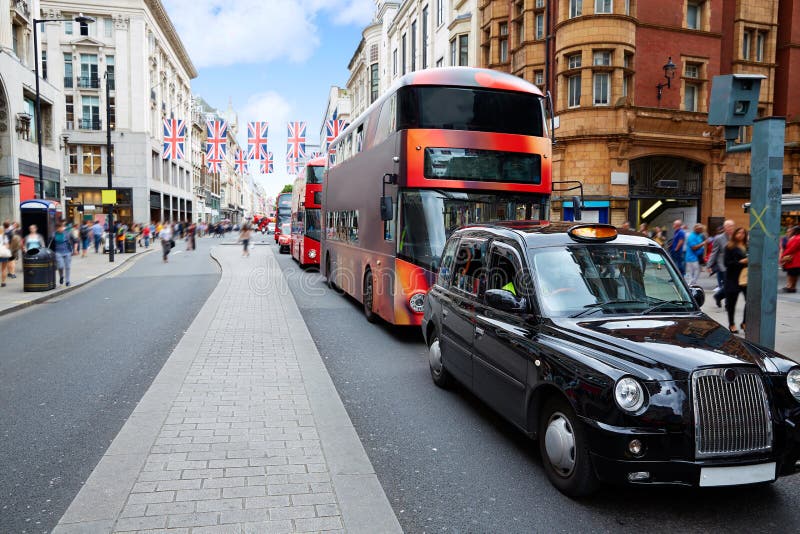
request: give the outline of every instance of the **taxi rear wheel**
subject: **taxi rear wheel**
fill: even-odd
[[[441,355],[440,343],[438,335],[434,330],[429,346],[429,363],[431,378],[435,385],[441,388],[446,389],[452,385],[452,378],[444,366]]]
[[[592,468],[585,436],[573,409],[565,399],[555,397],[547,401],[541,414],[538,440],[544,468],[551,483],[564,494],[574,498],[586,496],[594,492],[599,484]]]

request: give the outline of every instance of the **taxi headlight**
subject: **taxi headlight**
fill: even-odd
[[[409,301],[409,305],[412,310],[417,313],[423,313],[424,311],[425,293],[416,293],[410,297]]]
[[[310,259],[312,259],[316,258],[317,254],[316,250],[314,249],[310,249],[307,254]]]
[[[787,375],[787,384],[789,389],[791,393],[796,399],[800,400],[800,368],[793,368]]]
[[[645,399],[644,391],[640,383],[632,377],[624,377],[617,381],[615,388],[615,399],[619,407],[623,410],[629,412],[637,412],[644,405]]]

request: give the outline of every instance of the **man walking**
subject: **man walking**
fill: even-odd
[[[705,250],[706,240],[704,234],[704,226],[699,223],[694,225],[693,230],[687,237],[687,242],[685,258],[686,266],[686,283],[691,286],[697,283],[700,273],[700,263],[705,254]]]
[[[686,238],[686,234],[682,227],[683,223],[681,220],[675,220],[673,226],[674,234],[668,250],[671,257],[679,269],[681,275],[685,276],[686,272],[684,247]]]
[[[100,247],[104,230],[103,225],[99,224],[99,220],[95,220],[94,224],[91,228],[91,232],[93,237],[94,243],[94,247],[95,253],[99,253],[99,247]]]
[[[162,258],[164,263],[168,263],[168,255],[172,248],[174,241],[173,239],[174,237],[171,225],[167,221],[167,223],[163,225],[158,237],[160,238],[162,247]]]
[[[724,261],[724,255],[726,247],[733,234],[735,224],[733,220],[726,220],[723,224],[723,231],[714,237],[708,263],[709,272],[716,274],[718,286],[714,294],[714,299],[719,309],[725,294],[725,279],[726,267]]]

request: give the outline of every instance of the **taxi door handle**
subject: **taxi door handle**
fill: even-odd
[[[475,333],[476,337],[479,337],[484,335],[485,333],[484,329],[476,326],[475,329]]]

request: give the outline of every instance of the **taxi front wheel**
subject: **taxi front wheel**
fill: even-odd
[[[429,345],[429,362],[431,377],[435,385],[441,388],[445,389],[449,388],[452,382],[452,378],[444,367],[442,360],[440,345],[438,334],[434,332]]]
[[[594,492],[599,484],[592,468],[583,428],[577,425],[578,419],[569,403],[564,399],[556,397],[548,400],[541,413],[538,440],[544,467],[548,477],[552,484],[565,495],[575,498],[586,496]]]

